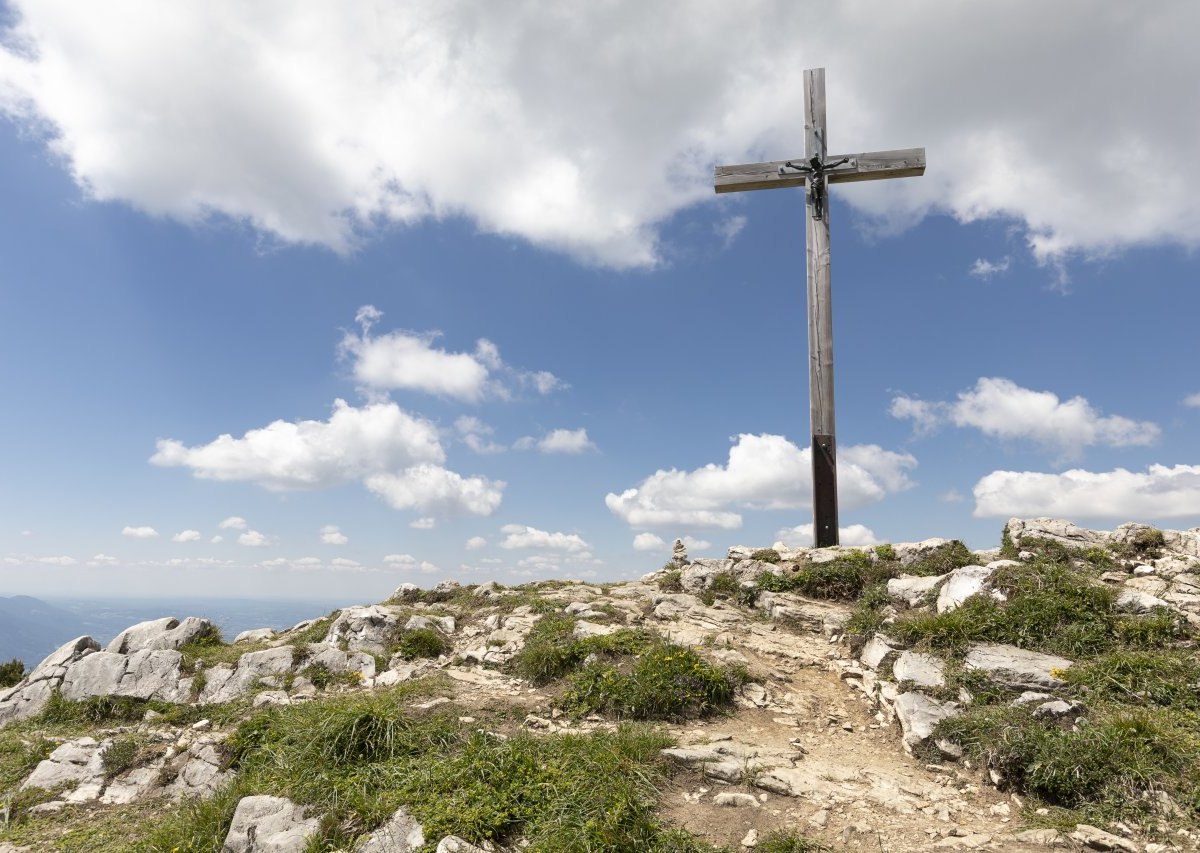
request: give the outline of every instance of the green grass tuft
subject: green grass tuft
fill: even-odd
[[[15,658],[5,663],[0,664],[0,689],[11,687],[19,683],[24,677],[26,673],[25,668],[25,664],[20,660]]]
[[[534,626],[521,650],[510,663],[511,670],[519,677],[540,685],[556,680],[578,668],[589,655],[608,657],[637,654],[653,643],[655,638],[647,631],[623,628],[607,635],[578,638],[573,635],[576,619],[557,612],[542,617]]]
[[[435,659],[450,652],[453,647],[450,641],[437,629],[427,628],[405,629],[401,628],[394,636],[387,650],[387,655],[398,654],[406,660],[424,658]]]
[[[781,557],[777,550],[773,548],[765,548],[756,550],[750,555],[750,559],[763,562],[774,563],[780,562]]]
[[[562,707],[575,714],[598,712],[622,719],[655,720],[678,720],[710,714],[730,708],[736,689],[748,679],[744,670],[715,667],[690,648],[663,642],[645,649],[629,667],[599,662],[586,666],[571,678],[568,690],[560,700]]]
[[[667,563],[671,568],[664,567],[664,570],[657,580],[657,585],[660,590],[665,592],[676,593],[683,591],[682,580],[682,572],[672,563]]]

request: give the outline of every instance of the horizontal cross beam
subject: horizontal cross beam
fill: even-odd
[[[926,163],[924,148],[906,149],[826,157],[831,165],[845,158],[847,162],[825,172],[829,183],[849,182],[920,176],[924,174]],[[805,174],[788,169],[786,164],[807,165],[802,157],[791,161],[780,161],[715,167],[714,190],[719,193],[803,186],[806,179]]]

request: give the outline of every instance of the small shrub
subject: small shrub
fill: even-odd
[[[772,563],[779,563],[781,558],[777,550],[773,548],[765,548],[756,550],[751,554],[750,559],[763,562]]]
[[[11,687],[19,683],[25,677],[25,664],[20,660],[15,658],[5,663],[0,664],[0,689]]]
[[[923,576],[934,576],[941,575],[961,567],[974,564],[977,560],[970,550],[961,542],[957,540],[953,540],[934,549],[923,558],[905,566],[903,570],[905,574]]]
[[[744,671],[716,668],[691,649],[670,643],[659,643],[644,650],[627,671],[611,664],[596,663],[586,666],[570,679],[570,687],[561,700],[562,706],[575,713],[601,712],[625,719],[653,719],[676,720],[711,714],[730,705],[737,687],[747,679]]]
[[[661,591],[673,593],[683,592],[682,579],[682,573],[678,568],[674,567],[674,563],[667,564],[672,567],[668,569],[664,567],[664,570],[657,580],[657,585]]]
[[[330,628],[340,611],[335,610],[328,616],[317,619],[308,626],[292,635],[290,641],[293,646],[303,648],[310,644],[322,642],[328,634]]]
[[[1181,651],[1164,651],[1120,650],[1074,665],[1063,678],[1089,699],[1105,699],[1129,704],[1149,706],[1153,705],[1191,711],[1200,711],[1200,660],[1194,654]]]
[[[881,560],[894,561],[898,559],[897,553],[891,544],[882,544],[874,547],[874,552]]]
[[[878,583],[866,589],[859,598],[858,605],[846,623],[845,628],[846,633],[851,636],[865,636],[881,628],[885,619],[884,608],[891,603],[886,590],[886,583]]]
[[[1129,817],[1144,814],[1152,807],[1144,795],[1166,790],[1195,819],[1200,808],[1195,791],[1200,787],[1200,745],[1190,729],[1189,717],[1164,709],[1130,709],[1108,706],[1091,713],[1088,724],[1067,730],[1050,721],[1035,719],[1028,707],[995,706],[971,710],[962,716],[940,723],[934,733],[962,744],[966,753],[999,773],[1008,789],[1036,796],[1045,803],[1108,817]]]
[[[833,560],[803,566],[790,575],[784,576],[772,573],[764,573],[757,581],[759,588],[775,592],[794,592],[814,598],[852,601],[858,599],[866,588],[895,576],[897,570],[894,564],[873,562],[866,552],[852,551]]]
[[[1082,558],[1092,565],[1100,569],[1107,569],[1115,566],[1115,561],[1110,551],[1104,548],[1093,546],[1083,551]]]
[[[1116,549],[1121,556],[1132,559],[1147,560],[1156,559],[1161,556],[1161,551],[1165,544],[1165,537],[1162,531],[1156,528],[1143,528],[1137,530],[1128,542],[1124,543]]]
[[[414,629],[400,629],[389,648],[391,654],[399,653],[406,661],[421,658],[435,659],[452,651],[452,644],[439,631],[433,628],[418,628]]]
[[[738,599],[742,592],[740,583],[736,575],[729,571],[714,573],[709,579],[707,587],[702,591],[700,598],[706,605],[710,606],[718,599]]]
[[[619,629],[611,634],[580,638],[574,636],[575,619],[557,612],[542,617],[534,626],[521,650],[510,663],[511,670],[520,677],[539,685],[558,679],[578,668],[589,655],[612,657],[637,654],[654,642],[649,632],[631,629]]]
[[[109,781],[137,764],[141,751],[141,746],[135,738],[128,737],[114,739],[104,750],[101,755],[101,762],[105,777]]]

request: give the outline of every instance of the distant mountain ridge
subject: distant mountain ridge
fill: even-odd
[[[15,657],[25,662],[27,667],[32,667],[66,641],[85,632],[83,621],[70,611],[55,606],[33,596],[20,595],[9,597],[0,597],[0,661],[6,661]]]

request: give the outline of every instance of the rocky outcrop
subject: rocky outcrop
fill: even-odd
[[[247,796],[238,802],[228,834],[222,847],[222,853],[303,853],[308,847],[308,840],[319,829],[319,819],[306,816],[306,809],[285,798],[269,796]]]

